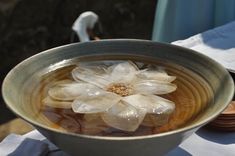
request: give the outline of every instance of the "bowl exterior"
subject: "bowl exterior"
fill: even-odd
[[[48,50],[30,58],[24,61],[18,65],[8,74],[3,83],[2,88],[3,97],[8,107],[16,114],[32,124],[44,135],[55,144],[63,150],[72,155],[101,155],[118,156],[122,155],[137,156],[145,156],[162,155],[178,145],[186,138],[200,127],[212,120],[224,110],[231,100],[234,94],[234,86],[232,78],[226,70],[219,64],[207,57],[191,50],[167,44],[163,44],[149,41],[137,40],[106,40],[104,41],[92,42],[72,44]],[[75,135],[63,132],[47,127],[43,123],[36,120],[35,114],[37,114],[37,110],[33,104],[24,106],[19,103],[20,96],[24,96],[24,92],[22,91],[23,85],[28,79],[31,76],[41,76],[38,72],[45,68],[56,68],[68,64],[69,60],[77,57],[82,59],[89,56],[94,59],[106,59],[113,58],[120,59],[127,58],[141,61],[143,59],[154,62],[155,59],[159,59],[173,62],[198,73],[200,75],[207,81],[212,88],[215,95],[214,102],[206,111],[203,115],[192,123],[182,128],[166,133],[141,137],[128,137],[116,139],[111,137],[106,138],[91,136]],[[55,66],[53,65],[55,64],[62,61],[62,64]]]
[[[192,133],[196,131],[199,127],[190,130],[186,132],[176,133],[170,135],[154,138],[156,137],[152,137],[140,139],[133,139],[122,141],[124,140],[108,140],[79,137],[76,137],[60,133],[56,133],[53,131],[49,131],[40,127],[36,128],[47,138],[58,147],[67,153],[72,156],[79,156],[77,155],[86,156],[122,156],[155,156],[160,155],[160,156],[164,155],[179,145],[184,140],[189,137]]]

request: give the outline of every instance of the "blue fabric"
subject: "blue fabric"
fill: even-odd
[[[207,30],[227,23],[231,21],[235,20],[235,0],[158,0],[155,17],[153,30],[153,34],[152,39],[156,41],[165,42],[170,42],[182,39],[185,39],[191,36],[202,32]]]

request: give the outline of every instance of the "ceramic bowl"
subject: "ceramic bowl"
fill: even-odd
[[[30,123],[39,131],[53,143],[66,152],[72,155],[89,156],[89,155],[104,156],[119,156],[123,155],[134,156],[150,156],[163,155],[176,147],[194,132],[202,126],[212,120],[222,112],[233,98],[234,92],[234,86],[233,81],[226,69],[216,62],[205,56],[194,51],[173,45],[141,40],[121,39],[119,40],[106,40],[82,43],[71,44],[51,49],[40,53],[27,59],[19,64],[9,72],[4,81],[2,87],[2,93],[6,104],[14,113],[25,120]],[[79,134],[75,134],[61,131],[47,126],[38,112],[37,106],[29,102],[21,103],[21,98],[27,96],[25,89],[25,85],[30,78],[38,79],[42,76],[44,69],[48,71],[68,65],[71,59],[76,58],[83,60],[89,57],[95,59],[137,59],[141,61],[141,59],[149,60],[153,62],[157,59],[168,61],[178,64],[197,73],[203,77],[213,91],[214,95],[214,102],[209,105],[194,121],[181,128],[167,132],[152,135],[131,137],[113,137],[91,136]]]

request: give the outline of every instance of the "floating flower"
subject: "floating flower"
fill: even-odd
[[[151,126],[150,121],[155,125],[162,125],[166,123],[169,116],[175,109],[175,105],[173,102],[156,95],[160,95],[170,93],[176,90],[176,85],[171,83],[176,77],[168,75],[166,72],[157,70],[146,69],[140,70],[133,62],[127,61],[129,62],[120,62],[109,66],[101,65],[79,65],[74,69],[72,71],[72,76],[75,81],[63,81],[55,85],[49,89],[48,94],[49,96],[45,98],[43,102],[47,105],[52,107],[69,109],[71,108],[75,113],[92,114],[99,113],[106,124],[115,128],[126,131],[135,131],[147,116],[152,117],[147,119],[144,125]]]

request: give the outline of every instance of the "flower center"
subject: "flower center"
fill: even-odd
[[[133,90],[130,85],[125,84],[121,83],[114,83],[116,84],[112,84],[107,87],[107,91],[115,93],[121,96],[127,96],[131,94]]]

